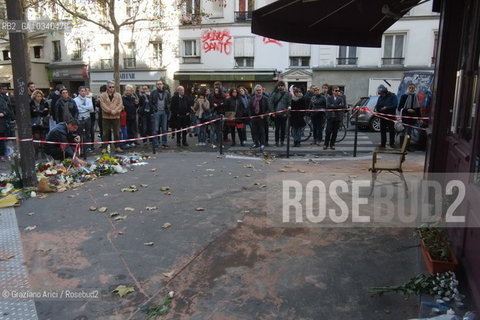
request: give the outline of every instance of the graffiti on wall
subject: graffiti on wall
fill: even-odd
[[[227,55],[231,54],[233,46],[232,39],[233,38],[230,34],[229,30],[210,30],[204,32],[202,36],[202,44],[204,52],[207,53],[212,51],[222,53]]]
[[[264,44],[273,44],[277,45],[281,47],[282,45],[280,41],[265,37],[263,37],[263,40],[262,40]]]

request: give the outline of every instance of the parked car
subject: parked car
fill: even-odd
[[[363,108],[366,108],[370,111],[364,110],[360,110],[358,116],[358,124],[360,128],[365,129],[370,129],[379,133],[380,129],[380,119],[372,114],[371,112],[373,112],[379,96],[370,96],[368,97],[364,97],[360,98],[358,102],[354,105],[354,109],[350,118],[350,123],[355,126],[356,122],[356,111]]]

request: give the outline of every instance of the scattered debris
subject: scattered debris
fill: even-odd
[[[124,192],[137,192],[138,190],[137,186],[136,185],[132,185],[126,188],[122,188],[121,191]]]
[[[143,188],[147,188],[150,186],[147,184],[141,184],[139,185]]]
[[[112,212],[112,214],[111,212],[109,216],[112,217],[118,216],[120,214],[117,212]]]
[[[171,227],[173,225],[171,223],[167,222],[168,223],[164,223],[162,226],[162,228],[166,229]]]
[[[98,209],[98,213],[99,212],[103,213],[107,211],[109,209],[106,207],[101,207]]]
[[[199,211],[205,211],[205,208],[199,207],[198,207],[194,210]]]
[[[163,186],[165,187],[160,187],[160,191],[166,191],[170,190],[170,187],[168,186]]]
[[[135,209],[131,207],[125,207],[124,210],[127,211],[135,211]]]
[[[254,166],[252,164],[248,164],[243,167],[245,168],[252,168],[253,170]]]
[[[6,261],[11,259],[16,256],[14,255],[7,255],[9,256],[1,257],[0,256],[0,261]]]
[[[112,292],[112,293],[116,293],[121,297],[123,297],[129,293],[135,292],[135,291],[134,287],[122,285],[118,285]]]
[[[31,231],[36,229],[38,227],[35,225],[31,226],[28,226],[23,229],[26,231]]]
[[[306,171],[302,169],[301,169],[296,170],[300,173],[306,173]]]
[[[26,214],[29,216],[32,216],[36,213],[34,212],[30,212]]]
[[[153,246],[154,244],[154,242],[147,242],[143,244],[146,246]]]
[[[148,211],[150,211],[157,210],[157,207],[155,206],[146,206],[145,210],[146,209]]]
[[[172,193],[168,191],[169,192],[164,192],[165,195],[172,195]]]
[[[174,277],[173,276],[175,273],[175,271],[173,271],[166,273],[162,273],[162,275],[168,278]]]
[[[126,219],[127,217],[126,215],[122,216],[119,215],[113,218],[114,221],[122,221]]]
[[[89,209],[89,211],[96,211],[97,209],[97,207],[95,206],[90,206]]]

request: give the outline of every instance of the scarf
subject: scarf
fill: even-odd
[[[256,115],[260,114],[260,102],[263,97],[263,95],[259,96],[255,95],[254,100],[254,112]]]
[[[418,97],[417,96],[415,93],[407,93],[407,99],[404,106],[404,109],[419,109]]]

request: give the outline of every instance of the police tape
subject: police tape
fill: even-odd
[[[394,122],[394,124],[399,123],[403,125],[404,126],[410,127],[415,129],[420,130],[426,131],[426,128],[419,127],[412,125],[406,123],[401,121],[396,120],[397,115],[391,115],[374,112],[373,112],[369,110],[367,111],[379,118],[382,119],[389,121]]]

